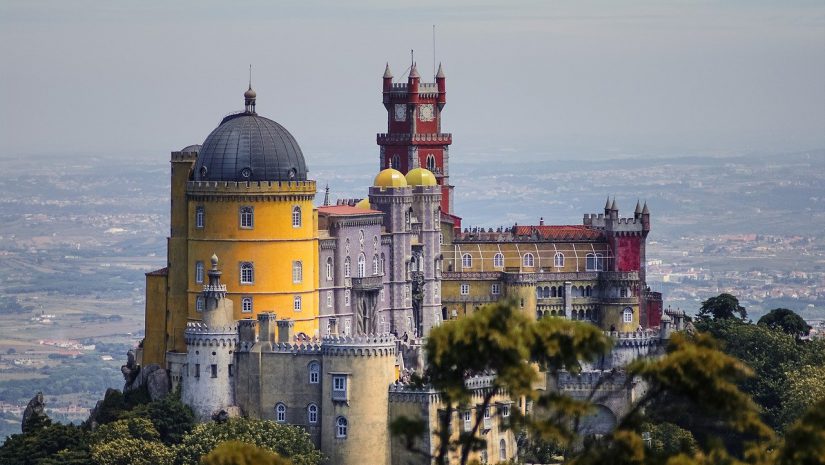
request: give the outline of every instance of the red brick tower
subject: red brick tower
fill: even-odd
[[[451,133],[441,133],[441,113],[446,101],[446,79],[440,64],[434,82],[422,83],[415,63],[412,63],[406,83],[393,83],[393,76],[387,64],[383,77],[383,103],[388,112],[388,132],[377,134],[377,142],[380,148],[380,169],[393,167],[405,174],[413,168],[422,167],[433,172],[442,190],[441,211],[449,216],[453,216],[453,187],[449,182],[449,146],[452,140]]]

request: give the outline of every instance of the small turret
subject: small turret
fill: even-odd
[[[446,79],[441,63],[439,63],[438,71],[435,77],[436,82],[438,90],[437,104],[440,111],[446,105]]]
[[[609,218],[612,207],[612,205],[610,199],[608,195],[604,208],[604,216]]]
[[[393,75],[391,71],[387,62],[383,76],[383,90],[385,93],[391,91]]]
[[[615,196],[610,206],[610,218],[617,219],[618,217],[618,208]]]
[[[644,232],[650,232],[650,212],[647,204],[645,201],[641,214],[642,223]]]
[[[408,80],[408,93],[409,103],[413,104],[418,103],[419,95],[419,91],[420,75],[417,69],[417,66],[415,62],[413,62],[409,73]]]
[[[634,218],[636,219],[640,219],[642,214],[642,208],[640,204],[640,202],[637,198],[637,203],[634,212]]]

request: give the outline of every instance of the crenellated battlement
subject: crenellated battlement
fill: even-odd
[[[588,391],[592,390],[594,386],[599,385],[600,389],[605,390],[612,390],[623,387],[627,381],[627,375],[623,371],[586,371],[576,374],[565,371],[560,372],[557,379],[558,389],[566,391],[573,391],[577,390]]]
[[[171,152],[171,162],[195,162],[197,159],[197,152]]]
[[[399,133],[378,133],[376,137],[378,145],[424,145],[434,143],[448,145],[452,143],[452,134],[448,133],[425,133],[419,134]]]
[[[212,328],[201,322],[188,322],[184,334],[186,344],[191,346],[230,347],[237,345],[238,341],[238,324],[234,324],[221,327]]]
[[[187,181],[187,193],[196,195],[201,194],[214,195],[218,194],[237,195],[274,194],[309,194],[314,195],[316,191],[316,182],[312,180],[305,181],[249,181],[245,182],[227,181]]]

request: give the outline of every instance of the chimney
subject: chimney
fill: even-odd
[[[294,320],[285,319],[277,320],[278,336],[277,343],[291,343],[293,340],[294,324]]]
[[[259,342],[274,342],[275,338],[275,328],[276,314],[269,312],[258,314],[259,332]]]

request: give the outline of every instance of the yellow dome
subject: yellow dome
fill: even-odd
[[[419,167],[411,170],[407,173],[406,178],[407,184],[411,186],[433,186],[437,185],[436,178],[432,172],[424,168]]]
[[[374,184],[375,187],[380,187],[384,188],[391,187],[395,188],[400,187],[407,187],[407,182],[403,174],[397,170],[390,168],[383,170],[375,177]]]
[[[365,210],[369,210],[371,209],[371,205],[369,199],[370,198],[364,198],[355,204],[355,208],[363,209]]]

